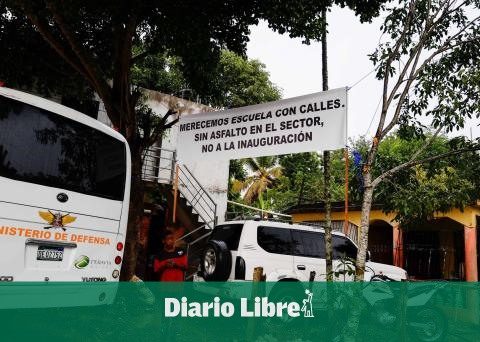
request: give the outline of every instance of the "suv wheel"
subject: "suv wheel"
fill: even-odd
[[[232,263],[232,259],[231,254],[225,242],[216,240],[212,240],[208,242],[206,247],[204,251],[201,263],[203,278],[207,281],[225,281],[229,278],[231,271]]]

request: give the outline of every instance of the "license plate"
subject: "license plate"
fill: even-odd
[[[37,260],[50,261],[62,261],[63,259],[64,248],[62,247],[39,246],[37,252]]]

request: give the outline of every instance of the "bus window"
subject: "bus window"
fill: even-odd
[[[98,130],[70,119],[30,105],[0,96],[0,176],[16,180],[69,190],[100,197],[122,201],[124,195],[126,171],[125,145],[120,141]]]

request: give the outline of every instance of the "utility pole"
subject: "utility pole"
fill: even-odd
[[[332,262],[333,256],[332,235],[331,214],[331,210],[330,171],[330,151],[325,150],[323,153],[324,179],[324,193],[325,215],[325,236],[326,258],[326,267],[327,281],[333,281],[333,267]],[[328,91],[328,77],[327,32],[327,19],[325,8],[322,12],[322,16],[324,27],[321,40],[322,50],[322,85],[323,91]]]

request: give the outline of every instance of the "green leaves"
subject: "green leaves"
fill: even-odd
[[[212,104],[221,107],[232,108],[278,100],[281,98],[281,92],[279,88],[270,81],[268,72],[265,69],[265,65],[257,60],[248,60],[228,50],[223,50],[221,54],[218,66],[213,76],[214,80],[210,89],[210,97]]]
[[[480,156],[475,152],[467,152],[456,156],[399,171],[395,176],[378,185],[373,202],[381,204],[386,212],[396,212],[398,221],[403,225],[407,226],[412,223],[426,220],[433,217],[434,213],[438,211],[447,211],[453,208],[462,208],[474,202],[480,195],[480,181],[477,176],[480,171]],[[426,133],[422,136],[411,135],[405,140],[402,135],[392,135],[381,141],[373,172],[374,177],[400,164],[409,161],[414,153],[431,137],[431,133]],[[438,136],[432,142],[429,147],[418,159],[421,159],[464,148],[472,148],[475,143],[460,137],[448,140],[445,136]]]
[[[195,101],[198,99],[202,102],[217,107],[231,108],[278,100],[281,96],[281,90],[269,80],[269,73],[265,70],[265,66],[257,60],[249,60],[231,51],[222,49],[218,63],[213,69],[206,72],[198,71],[194,74],[188,72],[184,62],[180,57],[171,56],[166,53],[148,56],[132,67],[132,79],[135,84],[146,88],[172,94]]]
[[[279,179],[282,175],[281,168],[277,163],[277,157],[274,156],[270,157],[248,158],[237,161],[230,165],[230,171],[236,171],[238,179],[233,177],[236,176],[230,173],[230,181],[229,188],[230,198],[234,198],[238,195],[241,195],[244,202],[250,205],[258,201],[263,209],[265,205],[263,196],[268,190],[273,188],[279,183]],[[241,167],[247,170],[246,174],[237,169]],[[239,179],[244,176],[244,179]]]
[[[449,132],[463,128],[466,117],[480,117],[480,85],[479,81],[480,47],[480,10],[477,2],[471,1],[462,2],[437,0],[411,1],[400,1],[399,6],[389,8],[383,26],[383,41],[369,58],[378,68],[376,78],[383,80],[390,78],[397,83],[390,99],[402,101],[394,106],[401,109],[401,114],[395,118],[393,124],[398,124],[401,119],[412,121],[421,116],[430,116],[435,127],[442,126]],[[402,99],[399,94],[407,95]],[[388,103],[387,111],[391,108]],[[394,126],[389,124],[390,129]]]
[[[462,209],[467,205],[471,203],[474,199],[470,196],[475,189],[475,185],[472,181],[462,178],[461,172],[450,166],[445,167],[439,170],[433,175],[429,175],[428,171],[421,166],[417,166],[404,187],[399,188],[395,194],[392,194],[392,203],[397,213],[396,219],[405,227],[432,219],[435,212],[446,212],[453,208],[458,208]]]

